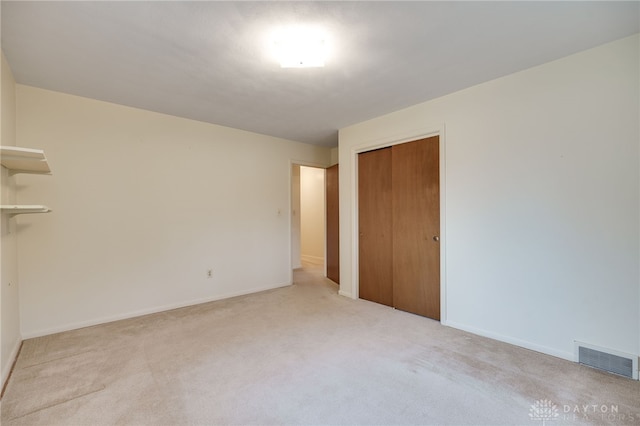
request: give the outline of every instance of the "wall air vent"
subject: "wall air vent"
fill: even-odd
[[[576,361],[584,365],[612,373],[637,380],[638,378],[638,357],[612,350],[599,347],[581,342],[575,341]]]

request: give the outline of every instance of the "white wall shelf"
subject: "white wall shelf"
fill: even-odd
[[[52,174],[43,150],[17,147],[13,146],[0,146],[0,164],[4,167],[8,169],[10,175],[19,173],[42,174]],[[51,211],[47,206],[41,205],[1,205],[0,210],[2,214],[12,217],[19,214],[47,213]]]
[[[8,169],[11,175],[19,173],[46,174],[51,173],[44,151],[37,149],[33,149],[10,146],[0,146],[0,164]]]
[[[47,213],[51,211],[47,206],[39,205],[0,205],[0,209],[2,214],[6,214],[12,216],[20,214]]]

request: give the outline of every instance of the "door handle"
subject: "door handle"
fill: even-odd
[[[439,236],[433,236],[433,241],[435,242],[439,242]]]

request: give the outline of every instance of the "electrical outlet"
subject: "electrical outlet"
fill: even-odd
[[[212,269],[208,269],[207,272],[207,278],[212,278],[213,271]]]

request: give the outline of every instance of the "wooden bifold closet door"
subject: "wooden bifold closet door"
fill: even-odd
[[[337,164],[326,169],[325,181],[326,191],[326,253],[327,277],[339,285],[340,279],[339,242],[339,166]]]
[[[358,159],[359,275],[359,294],[361,298],[383,304],[438,320],[440,319],[440,257],[439,236],[440,222],[439,187],[439,140],[437,136],[359,154]]]
[[[393,278],[392,261],[392,210],[391,173],[391,147],[363,153],[358,155],[358,200],[359,234],[359,298],[391,306],[393,305],[393,290],[391,285]]]

